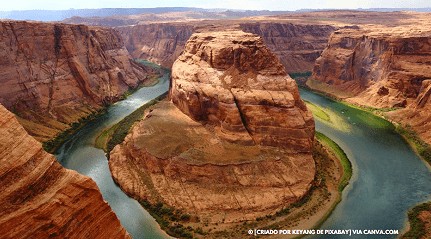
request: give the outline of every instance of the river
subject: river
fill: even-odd
[[[393,229],[397,230],[401,233],[407,221],[407,213],[410,208],[421,202],[431,200],[431,173],[425,162],[419,158],[401,136],[395,132],[393,126],[382,119],[364,111],[349,107],[309,91],[301,89],[300,93],[302,98],[328,111],[334,123],[329,123],[316,117],[316,129],[329,137],[343,148],[353,165],[353,175],[349,185],[344,189],[342,200],[330,216],[321,227],[321,229],[359,229],[363,230],[374,229],[388,230]],[[353,235],[347,238],[395,238],[399,235]],[[330,238],[346,238],[346,236],[335,236],[331,235]],[[321,237],[315,236],[309,238],[328,238],[327,234]]]
[[[395,132],[393,127],[381,119],[370,114],[333,101],[321,96],[305,90],[301,90],[301,96],[306,100],[329,111],[333,124],[316,118],[316,130],[321,132],[328,136],[342,147],[353,164],[353,176],[350,183],[343,192],[343,198],[326,222],[322,225],[321,229],[391,229],[402,230],[407,220],[407,210],[420,202],[431,200],[431,174],[424,161],[420,160],[405,141]],[[159,78],[159,83],[153,86],[141,88],[125,100],[119,102],[109,107],[107,113],[90,122],[68,139],[56,153],[56,157],[64,167],[75,170],[90,177],[96,182],[102,193],[103,197],[109,204],[120,220],[123,225],[133,238],[170,238],[160,228],[156,221],[141,206],[136,200],[130,198],[114,183],[109,170],[107,158],[102,150],[94,147],[94,141],[98,134],[116,123],[147,102],[166,92],[169,87],[169,72],[164,70],[164,75]],[[374,236],[372,238],[396,238],[397,235]],[[368,238],[365,236],[352,236],[351,238]]]
[[[159,78],[158,84],[150,87],[143,87],[124,100],[114,104],[107,109],[107,113],[101,116],[86,125],[71,137],[57,150],[56,155],[58,161],[66,168],[75,170],[80,173],[91,177],[97,184],[104,198],[109,204],[119,219],[121,223],[132,237],[136,239],[145,238],[153,239],[164,238],[170,238],[165,232],[161,230],[154,218],[135,200],[127,196],[113,181],[109,168],[107,159],[103,150],[94,147],[95,139],[99,133],[112,126],[147,102],[168,91],[169,87],[169,71],[165,70],[163,76]],[[158,67],[157,65],[146,63],[154,67]]]

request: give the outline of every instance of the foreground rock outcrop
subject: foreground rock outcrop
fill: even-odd
[[[146,200],[153,204],[162,203],[190,215],[201,223],[226,223],[252,220],[273,213],[297,201],[305,195],[311,187],[315,173],[315,165],[311,152],[314,133],[314,122],[312,116],[300,98],[296,84],[286,73],[284,68],[274,55],[265,46],[261,38],[253,34],[233,30],[196,33],[189,39],[183,53],[174,64],[172,71],[171,101],[163,101],[150,109],[144,119],[137,123],[121,145],[117,145],[111,153],[109,164],[113,177],[128,194],[140,200]]]
[[[430,118],[429,109],[430,105],[429,101],[431,73],[431,31],[418,27],[418,29],[413,28],[389,28],[383,29],[368,28],[344,29],[337,31],[331,36],[328,46],[316,62],[312,78],[308,83],[309,87],[328,93],[356,104],[377,108],[399,109],[384,115],[397,122],[412,126],[427,142],[431,144]]]
[[[5,107],[19,116],[19,120],[28,131],[40,141],[47,141],[60,132],[70,127],[70,124],[76,122],[101,108],[105,105],[119,99],[124,92],[137,86],[147,78],[148,70],[132,61],[124,45],[120,35],[114,30],[80,25],[54,24],[18,21],[0,21],[0,66],[2,70],[0,74],[0,101]]]
[[[65,169],[57,162],[54,156],[43,151],[40,143],[30,136],[18,122],[13,114],[0,105],[0,187],[1,191],[0,200],[0,238],[130,238],[109,206],[104,200],[94,181],[73,171]]]

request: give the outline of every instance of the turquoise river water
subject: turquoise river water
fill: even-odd
[[[408,209],[421,202],[431,200],[431,174],[429,168],[417,156],[403,139],[394,130],[393,126],[370,114],[338,103],[316,94],[305,90],[301,90],[301,96],[306,100],[326,110],[330,115],[332,123],[316,119],[316,130],[325,134],[341,146],[352,162],[354,172],[350,183],[343,192],[343,198],[326,222],[322,225],[321,229],[389,229],[402,230],[406,222]],[[75,170],[92,178],[97,184],[101,191],[104,198],[112,208],[128,232],[135,238],[170,238],[160,228],[154,219],[141,206],[137,201],[128,197],[113,181],[109,169],[107,159],[103,151],[94,147],[94,141],[98,134],[119,121],[147,102],[166,92],[169,87],[169,72],[167,70],[155,86],[142,88],[124,100],[109,107],[107,113],[89,123],[68,139],[57,152],[56,157],[64,167]],[[374,236],[371,238],[396,238],[397,235]],[[369,238],[369,236],[352,235],[347,238]],[[317,235],[309,238],[319,238]],[[346,236],[339,236],[338,238],[346,238]]]

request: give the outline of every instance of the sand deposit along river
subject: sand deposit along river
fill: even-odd
[[[392,229],[401,230],[405,225],[408,209],[421,202],[431,199],[431,175],[430,171],[398,134],[394,132],[394,128],[380,119],[371,115],[335,102],[308,91],[302,90],[301,94],[304,99],[323,109],[325,121],[316,117],[316,129],[330,137],[343,148],[353,164],[354,174],[350,184],[344,191],[342,201],[323,225],[322,229]],[[169,238],[159,227],[155,220],[134,200],[125,195],[112,179],[105,154],[102,150],[94,147],[94,141],[98,134],[119,121],[147,102],[167,91],[169,86],[169,72],[167,70],[155,86],[142,88],[124,100],[111,106],[106,113],[84,127],[72,136],[58,151],[56,156],[63,166],[93,178],[99,187],[104,197],[119,218],[122,224],[134,238]],[[397,235],[387,235],[380,238],[396,238]],[[357,236],[357,238],[366,238],[366,236]]]

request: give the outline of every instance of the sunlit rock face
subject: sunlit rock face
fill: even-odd
[[[195,120],[216,126],[217,131],[224,139],[249,145],[255,144],[288,148],[300,152],[310,152],[314,134],[314,123],[312,115],[307,109],[299,96],[297,85],[286,73],[284,68],[277,58],[263,43],[262,39],[256,35],[239,31],[222,31],[220,32],[211,32],[195,33],[188,41],[184,51],[174,64],[172,68],[172,87],[170,93],[171,100],[181,111]]]
[[[309,84],[312,88],[334,95],[352,103],[378,108],[386,108],[393,111],[385,113],[386,117],[407,126],[411,126],[426,142],[431,143],[431,127],[429,123],[431,119],[429,98],[430,94],[431,66],[431,33],[428,28],[419,26],[412,26],[388,28],[358,28],[338,30],[331,36],[327,47],[316,62],[311,80],[318,84]]]
[[[42,149],[41,144],[28,134],[19,123],[13,114],[0,105],[0,187],[1,191],[0,198],[0,238],[129,238],[129,236],[108,204],[104,201],[95,181],[74,171],[63,168],[52,155],[47,153]]]
[[[123,142],[111,151],[109,165],[114,179],[126,193],[140,200],[145,200],[154,204],[160,202],[196,217],[201,221],[215,224],[248,221],[271,214],[299,200],[310,190],[316,171],[311,149],[314,132],[314,120],[300,98],[296,84],[286,73],[283,66],[257,35],[236,30],[196,32],[189,39],[183,52],[173,65],[170,99],[160,102],[147,111],[143,119],[136,123]]]
[[[133,62],[126,49],[120,36],[115,30],[81,25],[74,25],[18,21],[0,21],[0,85],[0,102],[8,109],[18,115],[20,121],[29,133],[41,141],[46,141],[67,128],[73,123],[110,103],[119,99],[121,95],[129,89],[133,88],[146,79],[147,70]]]

